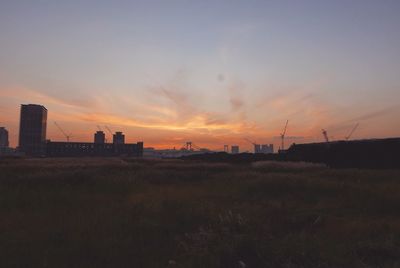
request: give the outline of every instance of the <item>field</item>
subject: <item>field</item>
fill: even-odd
[[[114,158],[105,159],[0,159],[0,267],[368,267],[400,267],[400,170],[340,170],[312,164],[263,162],[239,165],[173,160],[139,160]]]

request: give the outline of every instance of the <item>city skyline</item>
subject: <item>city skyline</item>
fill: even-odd
[[[66,140],[52,122],[56,120],[72,137],[72,141],[91,141],[98,125],[126,133],[128,142],[143,141],[146,147],[173,148],[191,140],[199,146],[222,150],[224,144],[239,145],[241,150],[251,150],[252,146],[244,138],[261,143],[272,143],[279,149],[279,135],[289,119],[287,144],[304,142],[323,141],[321,129],[326,129],[332,139],[344,139],[356,123],[361,124],[354,134],[355,139],[400,136],[400,126],[397,122],[400,112],[400,35],[398,31],[400,4],[396,1],[362,1],[322,3],[318,1],[171,1],[117,1],[112,3],[104,1],[62,1],[55,3],[44,1],[4,1],[0,14],[0,126],[8,128],[11,147],[18,144],[19,109],[21,104],[40,104],[49,109],[47,135],[51,140]]]

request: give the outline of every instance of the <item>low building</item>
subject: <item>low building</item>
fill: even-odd
[[[274,149],[273,144],[264,144],[262,145],[261,146],[261,153],[267,154],[274,153]]]
[[[99,143],[72,142],[56,142],[48,141],[46,145],[46,155],[49,157],[75,157],[96,156],[101,157],[120,156],[139,157],[143,157],[143,142],[141,142],[130,144],[121,144]]]
[[[232,145],[231,148],[231,153],[234,154],[239,154],[239,146],[237,145]]]
[[[274,152],[273,144],[254,144],[254,153],[257,154],[269,154]]]
[[[285,152],[285,159],[289,161],[299,161],[319,163],[324,163],[331,167],[338,168],[393,168],[397,169],[400,165],[400,159],[399,155],[400,147],[400,138],[387,138],[385,139],[370,139],[362,140],[340,141],[304,144],[294,144]]]

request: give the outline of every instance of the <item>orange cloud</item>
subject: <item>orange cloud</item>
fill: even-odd
[[[0,121],[9,128],[13,146],[17,143],[19,108],[20,103],[41,103],[49,109],[48,138],[61,140],[65,139],[51,121],[56,121],[62,125],[68,133],[73,133],[73,140],[91,141],[97,125],[109,125],[115,130],[125,131],[128,141],[144,140],[145,145],[166,147],[179,146],[189,140],[195,142],[198,146],[222,149],[223,144],[237,144],[246,149],[250,150],[252,146],[242,138],[247,137],[260,143],[273,143],[279,147],[279,138],[275,138],[281,131],[287,118],[289,121],[287,145],[293,142],[317,141],[322,140],[321,128],[327,128],[331,135],[343,137],[353,124],[346,117],[365,121],[393,114],[392,110],[385,109],[370,113],[359,111],[354,117],[341,113],[342,109],[311,90],[296,89],[288,90],[284,94],[272,96],[246,96],[241,83],[232,84],[220,92],[224,95],[220,100],[221,105],[211,112],[206,105],[199,105],[196,98],[183,90],[176,80],[171,86],[163,86],[150,88],[139,97],[134,96],[113,94],[108,91],[99,91],[93,99],[87,101],[76,96],[76,100],[24,87],[0,87]],[[389,129],[383,122],[389,126],[388,119],[379,121],[382,125],[379,130],[374,132],[383,136],[388,129],[393,132],[398,131],[398,127]],[[362,125],[357,133],[368,134],[368,128]],[[346,122],[341,129],[328,128],[339,123]]]

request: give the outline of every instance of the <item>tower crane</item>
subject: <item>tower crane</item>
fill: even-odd
[[[346,135],[346,140],[349,140],[350,138],[358,127],[359,125],[359,123],[357,123],[353,128],[349,134],[348,135],[347,137]]]
[[[245,140],[253,145],[256,145],[256,143],[252,141],[247,138],[244,138],[244,140]]]
[[[106,130],[111,134],[109,135],[113,135],[113,134],[111,130],[108,126],[105,126]]]
[[[258,144],[252,141],[247,138],[245,138],[243,139],[250,143],[254,146],[254,153],[260,153],[260,144]]]
[[[110,138],[110,143],[112,139],[113,141],[113,134],[111,130],[108,126],[104,125],[106,126],[104,126],[106,130],[110,133],[111,137]]]
[[[60,124],[56,124],[58,123],[54,121],[54,123],[63,135],[66,137],[67,141],[68,142],[69,142],[71,137],[72,137],[70,133],[69,135],[58,125]]]
[[[287,129],[288,124],[288,120],[287,120],[284,128],[282,133],[280,134],[281,140],[281,150],[284,150],[284,141]]]
[[[324,129],[322,129],[322,133],[324,137],[326,142],[328,143],[329,141],[329,139],[327,131]]]

